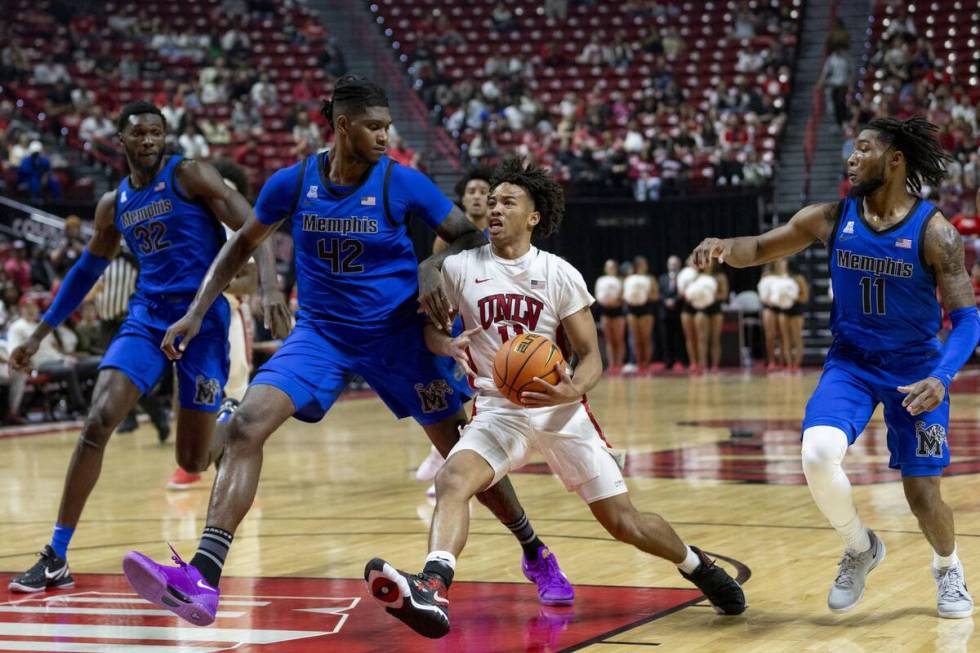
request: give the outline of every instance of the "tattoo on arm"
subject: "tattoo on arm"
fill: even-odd
[[[933,268],[946,310],[951,311],[975,305],[975,299],[972,284],[965,268],[963,243],[959,233],[952,225],[941,216],[937,216],[926,226],[927,230],[925,247],[927,261]]]

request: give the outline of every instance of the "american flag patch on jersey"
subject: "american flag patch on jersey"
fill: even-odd
[[[537,280],[533,279],[531,280],[530,281],[530,287],[533,288],[540,288],[545,286],[545,282],[542,280]]]
[[[367,196],[362,198],[361,199],[361,205],[370,206],[376,206],[376,200],[375,196]]]
[[[895,246],[899,248],[910,249],[912,248],[912,240],[905,238],[896,239]]]
[[[164,190],[166,186],[166,184],[164,181],[160,181],[154,188],[154,190],[158,192]]]

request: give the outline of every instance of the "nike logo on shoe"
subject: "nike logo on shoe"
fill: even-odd
[[[433,592],[433,602],[443,605],[448,605],[449,601],[441,596],[440,596],[438,592]]]
[[[68,568],[67,564],[51,573],[48,569],[44,569],[44,574],[47,580],[54,580],[62,576],[66,573]]]
[[[197,587],[213,593],[215,593],[217,590],[209,586],[202,578],[197,581]]]

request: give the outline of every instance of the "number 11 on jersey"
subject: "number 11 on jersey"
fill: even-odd
[[[866,315],[874,314],[879,315],[886,315],[885,289],[885,279],[880,277],[873,278],[864,276],[861,280],[863,311]],[[872,286],[874,289],[874,294],[872,291]]]

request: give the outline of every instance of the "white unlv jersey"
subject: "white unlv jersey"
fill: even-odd
[[[532,246],[528,253],[518,259],[504,259],[492,254],[492,246],[488,244],[480,248],[467,250],[444,260],[443,273],[450,302],[458,306],[465,331],[478,325],[483,327],[473,338],[469,349],[472,365],[477,375],[473,385],[484,394],[500,396],[492,380],[492,364],[502,343],[520,333],[533,332],[546,336],[562,347],[563,338],[559,334],[561,320],[591,305],[594,301],[581,274],[564,259]]]

